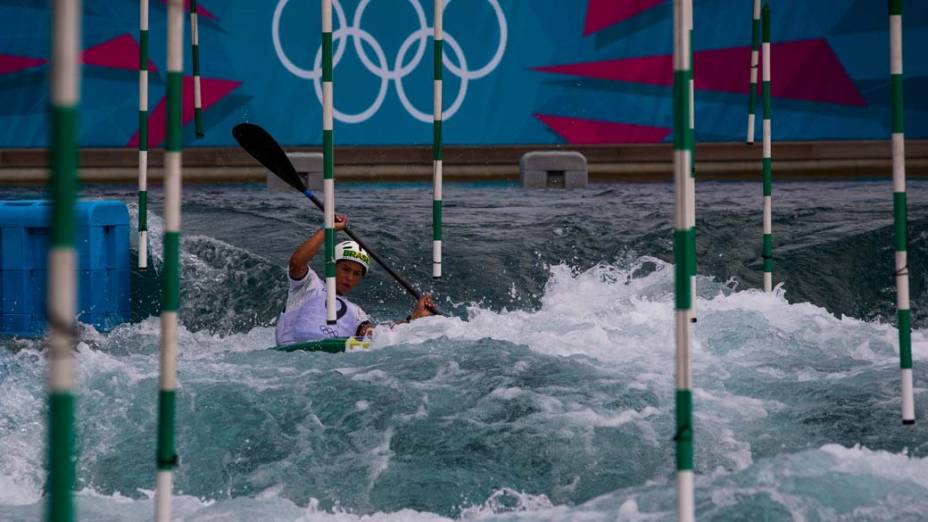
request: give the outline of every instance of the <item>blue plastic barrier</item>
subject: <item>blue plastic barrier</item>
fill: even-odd
[[[128,320],[130,303],[129,274],[129,221],[127,208],[123,202],[114,200],[79,201],[76,211],[75,236],[78,255],[78,306],[79,320],[104,331]],[[21,200],[17,201],[0,201],[0,334],[20,336],[41,336],[46,328],[47,258],[50,206],[46,200]]]

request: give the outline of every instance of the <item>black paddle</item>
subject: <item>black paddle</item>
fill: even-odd
[[[259,126],[251,123],[241,123],[234,127],[232,133],[237,142],[253,157],[266,168],[289,185],[306,196],[319,210],[324,210],[324,206],[303,183],[286,154],[280,146],[269,133]],[[367,246],[359,237],[346,227],[343,231],[363,249],[408,292],[418,300],[422,295],[408,283]],[[438,315],[445,315],[433,307],[428,307],[431,312]]]

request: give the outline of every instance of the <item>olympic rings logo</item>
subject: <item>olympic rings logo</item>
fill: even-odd
[[[418,0],[409,0],[417,17],[419,28],[407,37],[400,47],[391,69],[381,45],[370,33],[361,28],[362,16],[371,0],[362,0],[355,11],[351,25],[347,24],[347,18],[339,0],[332,0],[338,28],[333,31],[333,68],[337,66],[346,51],[348,40],[352,39],[355,52],[366,69],[381,80],[379,90],[373,103],[364,111],[354,114],[346,114],[333,108],[333,115],[337,120],[347,123],[361,123],[376,114],[385,100],[391,80],[395,84],[399,101],[410,115],[425,123],[431,123],[434,117],[417,109],[408,98],[403,87],[403,79],[419,66],[425,54],[429,37],[433,36],[433,28],[429,26],[422,6]],[[443,113],[443,119],[449,119],[459,110],[465,99],[469,81],[482,78],[494,71],[501,61],[506,47],[508,30],[505,16],[497,0],[487,0],[495,12],[498,24],[500,40],[494,55],[485,65],[474,70],[469,69],[463,50],[456,40],[447,32],[443,32],[443,39],[456,58],[456,63],[450,61],[445,53],[442,58],[445,68],[461,80],[454,102]],[[280,39],[280,22],[283,12],[290,0],[279,0],[274,13],[272,23],[272,35],[275,51],[282,65],[294,76],[313,81],[316,95],[321,104],[322,96],[321,73],[321,46],[317,49],[312,69],[304,69],[294,64],[283,49]],[[374,52],[376,63],[367,55],[362,42],[367,44]],[[415,49],[412,59],[407,63],[406,57],[414,45]],[[442,9],[446,9],[451,0],[445,0]]]

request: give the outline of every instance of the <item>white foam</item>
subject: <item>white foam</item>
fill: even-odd
[[[539,310],[495,311],[475,305],[469,307],[467,320],[454,317],[429,317],[392,327],[382,326],[375,331],[374,345],[379,348],[399,344],[412,344],[443,337],[453,340],[471,341],[488,338],[526,345],[536,351],[551,355],[587,355],[603,361],[622,363],[637,362],[647,369],[673,367],[673,321],[672,266],[659,260],[645,257],[638,264],[651,263],[658,268],[645,277],[632,277],[638,265],[625,270],[610,266],[600,265],[579,273],[564,265],[552,266]],[[845,357],[860,361],[883,364],[899,363],[894,328],[885,324],[868,322],[848,317],[836,317],[820,307],[809,303],[788,303],[781,285],[772,294],[756,290],[732,291],[710,279],[700,278],[700,285],[709,296],[697,299],[700,320],[695,329],[695,364],[708,362],[704,351],[746,352],[771,351],[792,356],[799,347],[814,349],[829,357]],[[920,330],[913,333],[914,358],[928,361],[928,340]]]
[[[584,444],[582,429],[627,427],[640,437],[641,444],[656,448],[668,442],[659,422],[672,408],[674,346],[672,334],[672,267],[656,259],[642,258],[658,268],[646,276],[632,276],[636,270],[601,265],[579,273],[564,265],[553,266],[538,310],[494,310],[476,305],[469,307],[467,319],[432,317],[393,327],[379,326],[374,337],[375,349],[438,340],[433,349],[440,350],[443,342],[472,341],[488,338],[523,345],[540,355],[572,358],[612,373],[626,389],[653,393],[658,406],[602,408],[606,397],[573,397],[555,390],[504,383],[480,399],[479,408],[506,407],[510,401],[526,401],[533,410],[516,421],[560,434],[561,428]],[[723,480],[732,473],[768,469],[756,460],[741,428],[788,409],[788,402],[754,396],[727,385],[751,373],[781,382],[841,381],[899,365],[894,329],[889,325],[836,316],[810,303],[787,303],[783,289],[769,294],[754,290],[734,291],[702,277],[693,355],[697,434],[712,445],[700,448],[700,455],[713,454],[707,480]],[[34,350],[20,348],[15,357],[35,359],[35,373],[22,375],[27,385],[0,380],[3,412],[0,416],[0,506],[27,506],[40,502],[44,470],[44,422],[38,414],[44,403],[43,358]],[[260,392],[317,376],[329,370],[299,367],[300,359],[280,353],[280,366],[253,368],[234,359],[273,345],[273,328],[263,327],[225,337],[179,327],[179,377],[181,388],[187,383],[236,383]],[[98,382],[87,397],[107,402],[109,420],[127,419],[131,397],[108,397],[107,390],[133,390],[154,383],[158,374],[158,318],[151,318],[141,323],[121,326],[106,335],[89,329],[77,353],[79,393],[87,392],[87,383]],[[241,519],[256,510],[265,517],[292,520],[446,520],[436,515],[409,510],[365,515],[319,509],[318,503],[303,507],[280,497],[280,487],[271,485],[255,498],[212,502],[179,495],[176,516],[185,520]],[[829,445],[810,455],[831,457],[828,470],[870,477],[902,479],[928,489],[928,462],[898,454]],[[531,513],[535,519],[568,520],[601,517],[601,506],[594,502],[578,507],[554,506],[548,497],[501,487],[482,504],[464,509],[462,517],[480,518],[515,512]],[[148,513],[150,502],[84,491],[81,501],[100,513],[115,513],[110,519]],[[346,366],[335,369],[348,379],[390,387],[402,385],[384,369],[350,358],[335,361]],[[392,428],[384,430],[384,437],[364,447],[370,486],[390,468]],[[456,361],[443,361],[430,378],[407,385],[417,389],[442,387],[466,373]],[[764,492],[794,513],[806,513],[807,501],[777,488],[775,483],[750,488]],[[98,455],[113,450],[115,430],[123,428],[115,424],[85,440],[87,454]],[[624,499],[613,512],[619,520],[650,520],[642,498]],[[916,360],[928,360],[928,340],[923,331],[913,331],[913,353]],[[741,490],[721,488],[711,494],[717,505],[738,501]],[[399,423],[429,416],[426,394],[414,413],[396,416]],[[358,412],[377,411],[376,399],[350,402]],[[532,373],[532,361],[512,361],[515,373]],[[313,414],[297,430],[325,428]],[[876,404],[896,413],[896,403]]]
[[[506,513],[514,513],[537,512],[555,507],[546,495],[534,495],[508,488],[501,488],[494,491],[482,505],[463,509],[460,518],[466,520],[484,518],[494,515]]]
[[[907,455],[878,450],[872,450],[858,446],[849,448],[836,444],[828,444],[819,448],[823,452],[836,458],[831,470],[857,475],[875,475],[894,480],[905,480],[916,484],[928,491],[928,457],[923,458],[911,457]]]

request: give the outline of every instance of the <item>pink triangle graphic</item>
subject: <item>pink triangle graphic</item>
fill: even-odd
[[[43,65],[48,62],[46,59],[0,54],[0,74],[8,74]]]
[[[568,143],[576,145],[585,144],[632,143],[661,143],[671,132],[671,128],[658,127],[588,119],[540,114],[533,115],[541,121]]]
[[[197,10],[197,14],[212,20],[217,20],[217,17],[213,14],[205,9],[202,5],[198,5]],[[184,12],[187,13],[189,12],[190,4],[190,0],[184,0]],[[162,3],[167,4],[168,0],[161,0]]]
[[[771,95],[776,97],[864,107],[867,103],[825,39],[811,39],[771,44]],[[615,81],[671,86],[673,81],[672,56],[668,55],[651,56],[542,67],[535,68],[539,71]],[[750,46],[696,52],[694,56],[695,88],[699,90],[747,94],[749,86],[745,72],[749,68]]]
[[[536,67],[534,70],[545,72],[590,78],[654,85],[669,86],[673,84],[673,64],[671,55],[661,55],[657,56],[638,57],[560,65]],[[699,68],[695,74],[699,74]]]
[[[588,0],[583,35],[587,36],[633,17],[638,14],[665,2],[667,0]]]
[[[140,48],[135,39],[127,33],[97,45],[84,50],[82,54],[83,64],[125,70],[139,70],[139,62]],[[150,60],[148,66],[150,72],[156,72],[157,68]]]
[[[229,94],[241,84],[239,81],[207,78],[201,78],[202,107],[204,112]],[[149,148],[159,147],[166,139],[166,97],[163,97],[150,114],[148,130],[149,134]],[[186,125],[194,119],[193,94],[193,77],[187,76],[183,78],[182,124]],[[139,135],[137,131],[131,138],[127,147],[138,147]]]

